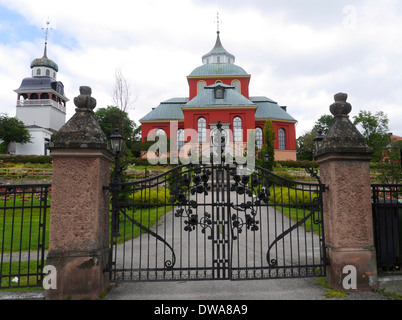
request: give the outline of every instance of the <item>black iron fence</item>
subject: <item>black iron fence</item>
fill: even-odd
[[[37,185],[0,185],[0,288],[31,287],[35,287],[42,286],[43,276],[43,270],[45,263],[45,250],[47,246],[51,189],[51,184],[39,184]]]
[[[372,184],[372,207],[373,217],[374,237],[377,256],[377,265],[379,273],[390,272],[396,273],[401,272],[402,262],[402,184]]]
[[[148,281],[226,279],[252,279],[324,276],[326,267],[321,194],[326,187],[320,183],[301,183],[279,177],[257,166],[254,171],[240,174],[235,166],[217,164],[199,165],[182,165],[155,177],[129,183],[111,183],[110,188],[112,195],[112,231],[109,269],[112,281]],[[311,170],[309,174],[317,174]]]

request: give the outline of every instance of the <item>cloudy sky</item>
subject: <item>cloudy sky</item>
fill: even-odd
[[[19,87],[22,79],[31,75],[30,62],[43,56],[46,19],[51,21],[48,44],[48,56],[59,65],[58,80],[64,83],[66,96],[71,100],[67,105],[67,119],[74,113],[73,98],[79,94],[79,86],[86,85],[91,87],[100,108],[113,104],[112,96],[115,70],[120,67],[135,96],[134,108],[128,114],[136,122],[162,101],[175,97],[188,97],[187,74],[202,64],[201,57],[212,49],[216,39],[216,16],[219,11],[221,39],[226,50],[235,55],[237,64],[251,74],[250,96],[266,96],[288,107],[288,112],[298,120],[297,137],[310,129],[321,115],[328,114],[335,92],[346,92],[353,108],[351,118],[361,110],[384,111],[390,120],[389,131],[402,137],[402,1],[396,0],[249,0],[245,1],[235,0],[79,0],[60,1],[36,0],[0,0],[0,112],[14,116],[17,94],[13,91]]]

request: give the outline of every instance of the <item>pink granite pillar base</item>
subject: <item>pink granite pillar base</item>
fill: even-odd
[[[366,247],[333,248],[329,247],[327,251],[329,258],[329,262],[328,277],[331,287],[338,290],[349,290],[368,291],[378,288],[377,283],[376,254],[374,248],[372,246],[365,248]],[[353,281],[355,286],[356,287],[351,287]]]
[[[347,265],[356,269],[356,280],[357,286],[355,290],[369,290],[377,288],[377,277],[376,258],[373,233],[370,183],[369,156],[356,154],[334,154],[322,155],[318,160],[322,182],[330,188],[323,194],[325,239],[327,249],[329,282],[333,288],[345,290],[343,280],[349,274]]]
[[[108,151],[100,149],[56,149],[52,151],[53,163],[52,196],[51,214],[49,234],[49,251],[47,259],[47,265],[53,265],[57,271],[57,289],[47,289],[45,293],[45,299],[95,299],[108,287],[108,278],[104,272],[108,258],[109,222],[109,192],[102,187],[109,185],[111,155]]]

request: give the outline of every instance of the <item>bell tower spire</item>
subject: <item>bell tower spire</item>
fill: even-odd
[[[44,54],[43,58],[47,58],[47,45],[49,30],[49,23],[50,25],[49,17],[47,21],[46,22],[46,26],[47,24],[46,28],[42,28],[42,30],[45,30],[45,41]],[[51,27],[50,29],[52,29]]]
[[[217,12],[217,21],[216,19],[217,27],[217,36],[215,45],[211,51],[206,54],[202,57],[203,64],[234,64],[235,60],[235,56],[227,51],[226,51],[221,42],[220,37],[220,32],[219,27],[222,22],[219,17],[219,12]]]
[[[219,18],[219,12],[217,12],[217,21],[216,19],[217,27],[217,32],[218,36],[220,32],[219,28],[219,25],[221,22]]]

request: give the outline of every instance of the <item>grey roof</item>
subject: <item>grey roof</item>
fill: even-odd
[[[182,110],[182,106],[186,104],[189,98],[173,98],[160,103],[158,107],[154,108],[154,109],[139,120],[140,121],[147,121],[168,120],[184,120],[184,115]]]
[[[251,97],[248,99],[236,91],[233,87],[223,84],[218,83],[205,88],[204,91],[190,101],[186,98],[172,98],[163,102],[161,102],[159,106],[140,119],[140,121],[176,120],[184,120],[184,115],[181,107],[215,107],[246,106],[257,106],[255,116],[256,120],[263,119],[269,119],[289,121],[296,121],[293,117],[284,110],[274,101],[264,96]],[[225,88],[225,95],[224,99],[215,99],[213,89],[218,86],[221,86]]]
[[[64,86],[62,82],[56,81],[53,79],[49,77],[40,77],[34,76],[36,77],[28,77],[23,79],[19,88],[14,91],[18,93],[26,92],[30,92],[40,90],[47,90],[51,89],[55,91],[61,95],[64,96]]]
[[[190,73],[189,77],[208,76],[245,76],[243,75],[249,76],[249,74],[242,68],[234,64],[222,63],[213,63],[211,64],[205,64],[195,69]]]
[[[257,97],[250,97],[250,100],[254,102],[258,107],[255,114],[255,120],[262,119],[272,119],[290,121],[297,121],[288,113],[284,110],[274,101],[266,97],[261,96]]]
[[[229,57],[234,60],[235,60],[235,56],[227,51],[226,51],[222,45],[219,35],[219,30],[217,34],[217,39],[214,47],[211,51],[203,56],[202,59],[204,59],[210,56],[215,55],[225,55]]]
[[[232,86],[220,83],[218,83],[205,87],[204,90],[195,97],[184,106],[185,108],[192,107],[243,107],[250,106],[257,107],[254,103],[245,97],[240,93]],[[214,89],[217,87],[224,87],[224,99],[215,99]]]

